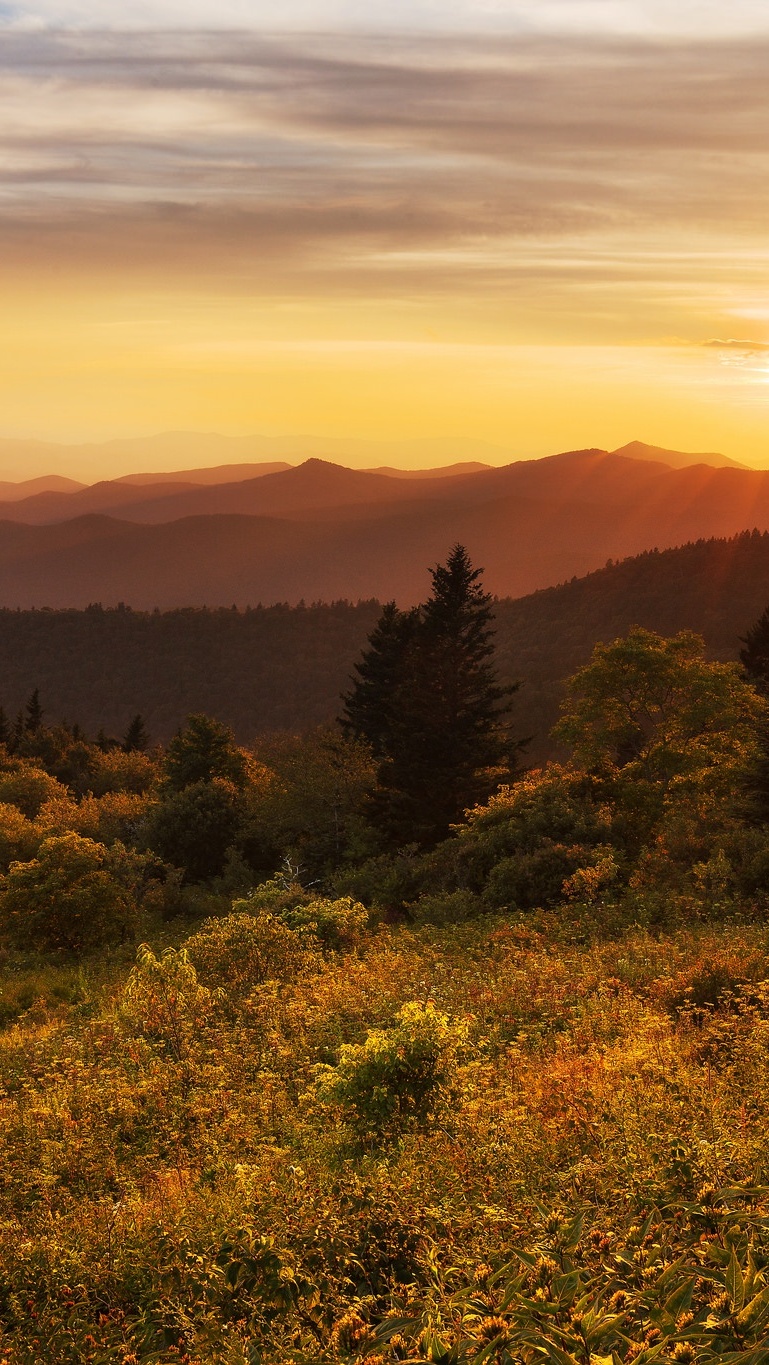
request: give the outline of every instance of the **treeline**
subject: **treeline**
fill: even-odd
[[[380,612],[378,602],[339,602],[294,608],[278,605],[243,610],[193,609],[147,613],[121,606],[113,609],[0,611],[0,705],[14,718],[37,686],[49,720],[77,722],[90,734],[123,735],[133,715],[140,712],[154,741],[166,743],[191,713],[204,712],[232,728],[238,743],[249,744],[259,735],[280,730],[305,731],[334,721],[357,660]],[[711,659],[736,659],[740,638],[769,601],[769,534],[747,532],[733,539],[703,541],[665,552],[653,551],[519,600],[501,599],[494,606],[498,670],[502,683],[522,682],[512,710],[517,733],[533,737],[529,756],[538,761],[553,752],[547,736],[557,718],[563,680],[586,662],[596,641],[612,639],[638,624],[668,636],[688,627],[703,635]]]

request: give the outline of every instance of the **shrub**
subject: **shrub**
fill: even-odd
[[[425,893],[407,907],[411,918],[417,923],[444,925],[460,924],[477,918],[484,913],[485,908],[483,903],[477,895],[469,891]]]
[[[363,905],[349,897],[343,897],[338,899],[316,898],[280,912],[280,916],[284,923],[294,930],[310,930],[327,949],[336,950],[352,946],[358,939],[368,924],[368,913]]]
[[[279,919],[292,930],[310,930],[326,948],[334,950],[352,946],[358,939],[368,923],[368,912],[363,904],[349,896],[333,899],[316,896],[312,891],[282,876],[277,876],[256,887],[246,900],[237,902],[236,906],[250,911],[265,910]]]
[[[185,949],[167,948],[158,958],[147,943],[137,949],[137,960],[123,991],[119,1007],[119,1015],[131,1031],[146,1039],[177,1062],[186,1061],[199,1025],[208,1013],[213,993],[198,983],[196,972]]]
[[[14,862],[0,884],[0,923],[9,941],[16,947],[77,952],[124,940],[135,923],[136,907],[130,886],[139,861],[120,845],[109,851],[105,846],[71,832],[43,840],[35,859],[28,862]]]
[[[247,912],[248,901],[234,902],[232,913],[220,919],[208,919],[198,932],[188,938],[184,946],[191,962],[205,980],[244,992],[266,980],[294,978],[312,958],[310,951],[295,932],[269,913],[261,912],[255,915]]]
[[[467,1026],[438,1011],[432,1003],[409,1002],[399,1010],[394,1027],[370,1031],[363,1043],[342,1046],[337,1066],[317,1068],[316,1095],[322,1103],[337,1108],[358,1139],[365,1141],[393,1138],[410,1126],[424,1127],[447,1102],[455,1078],[459,1054],[467,1041]]]

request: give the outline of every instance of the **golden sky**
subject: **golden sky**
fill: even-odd
[[[479,437],[518,457],[595,444],[610,449],[636,438],[686,450],[713,450],[769,467],[769,10],[763,0],[679,0],[675,10],[651,0],[400,0],[336,3],[332,0],[44,1],[0,7],[0,434],[70,442],[175,429],[376,439],[441,438],[448,458],[463,458],[463,441]]]

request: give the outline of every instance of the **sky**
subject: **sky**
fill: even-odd
[[[465,443],[482,439],[519,458],[586,446],[616,447],[634,439],[690,451],[718,451],[766,468],[769,464],[769,12],[764,0],[678,0],[676,7],[651,0],[319,0],[0,0],[0,436],[78,442],[178,430],[405,442],[428,438],[447,460],[462,457]],[[10,477],[41,473],[26,458]]]

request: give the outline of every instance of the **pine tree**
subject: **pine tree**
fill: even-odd
[[[367,740],[376,758],[384,758],[390,751],[392,731],[396,720],[396,699],[403,680],[405,658],[418,629],[419,612],[417,608],[406,612],[398,610],[394,601],[384,606],[380,619],[369,637],[368,646],[355,670],[358,676],[354,679],[352,690],[343,697],[344,708],[341,724],[346,734]]]
[[[511,776],[520,746],[511,740],[505,718],[516,686],[501,686],[495,675],[491,599],[480,584],[481,570],[473,568],[466,550],[457,544],[445,564],[434,569],[431,599],[414,612],[400,614],[392,603],[385,608],[358,669],[358,677],[345,700],[344,726],[357,737],[366,739],[380,761],[374,808],[377,823],[392,843],[432,844],[445,836],[467,808],[486,798],[500,782]]]
[[[231,731],[217,720],[202,714],[188,716],[186,727],[171,740],[166,751],[164,767],[165,784],[169,790],[181,791],[200,782],[209,782],[222,778],[242,790],[247,781],[246,762],[243,753],[235,744]]]
[[[122,747],[125,753],[136,752],[143,752],[149,745],[149,738],[142,715],[138,714],[133,717],[123,738]]]
[[[740,660],[748,679],[763,696],[769,695],[769,607],[767,607],[760,617],[741,640],[744,648],[740,650]]]
[[[12,742],[12,730],[7,716],[3,707],[0,706],[0,744],[10,748]]]
[[[42,722],[43,712],[39,696],[39,689],[35,688],[28,701],[25,708],[24,729],[28,734],[35,734],[40,729]]]

